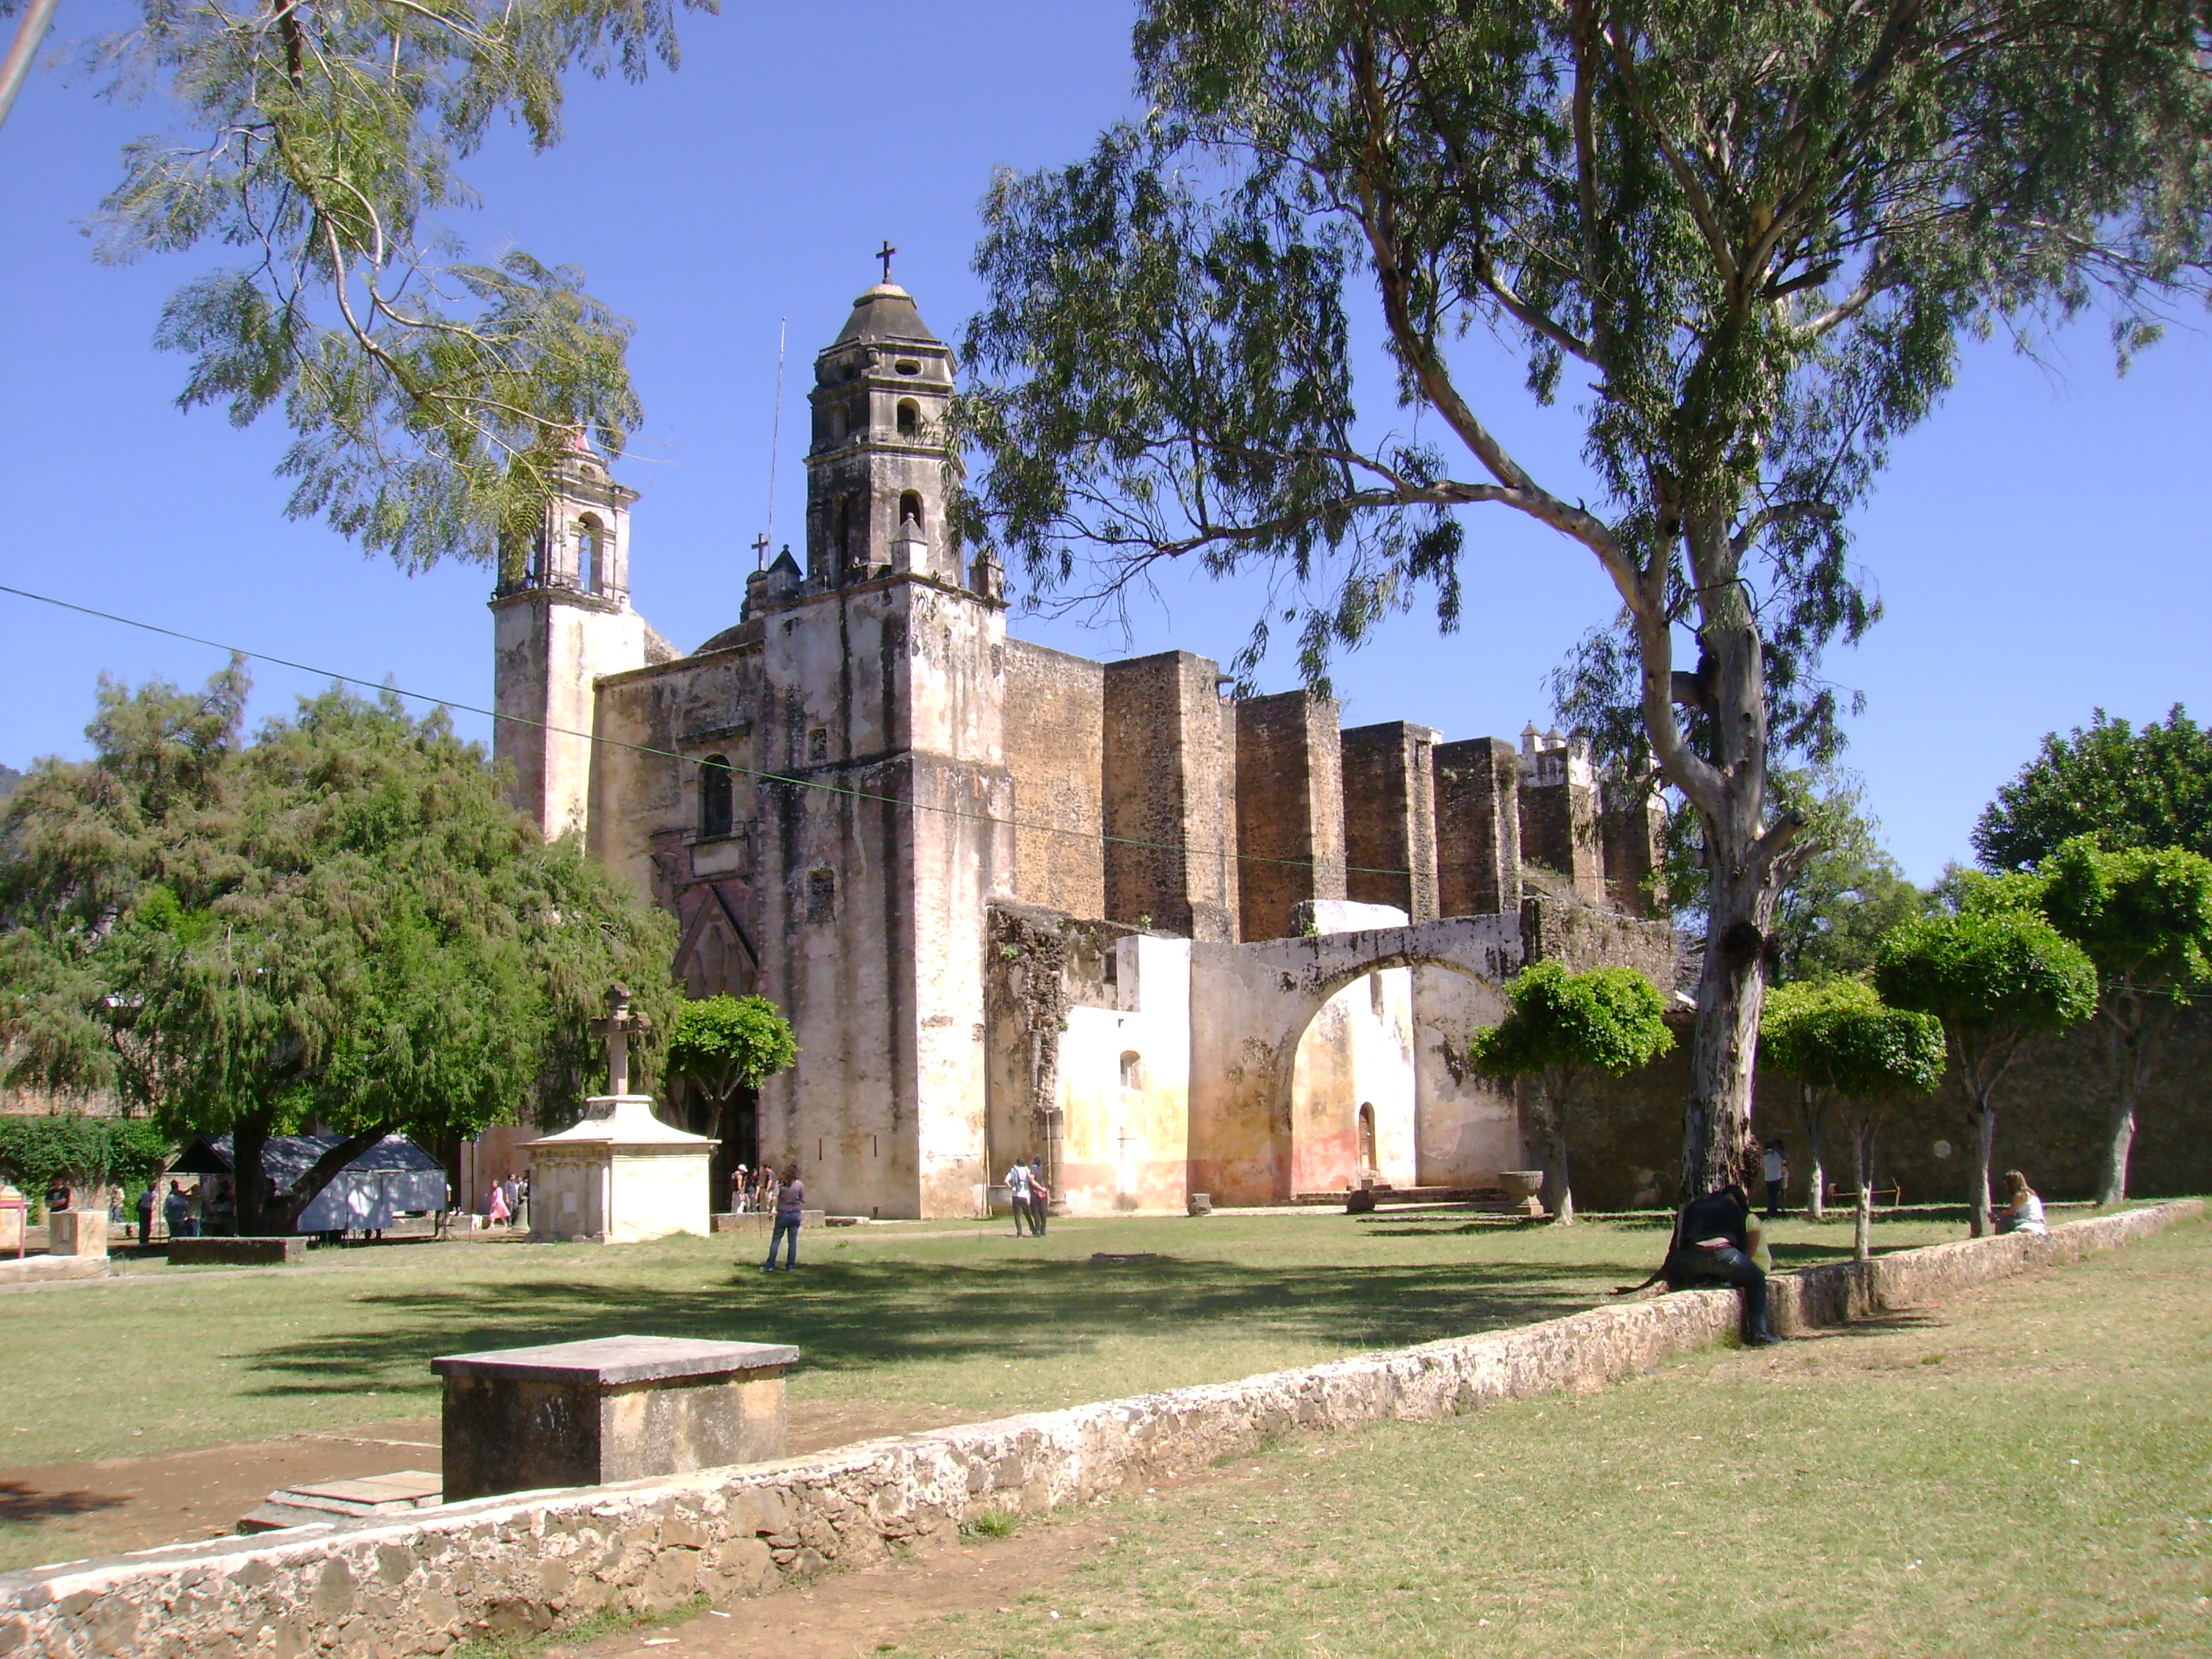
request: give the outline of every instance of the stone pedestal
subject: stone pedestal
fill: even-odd
[[[787,1452],[784,1370],[799,1355],[790,1346],[621,1335],[612,1338],[438,1358],[431,1368],[443,1378],[443,1499],[448,1503],[509,1492],[603,1484],[780,1458]]]
[[[47,1219],[49,1255],[105,1258],[108,1254],[106,1214],[100,1210],[51,1212]]]
[[[549,1242],[630,1243],[679,1234],[706,1236],[711,1232],[709,1160],[715,1141],[668,1127],[653,1115],[651,1097],[628,1094],[592,1098],[586,1119],[567,1130],[527,1143],[520,1150],[531,1159],[531,1237]]]

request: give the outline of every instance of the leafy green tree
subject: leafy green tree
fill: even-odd
[[[169,1139],[148,1120],[61,1112],[40,1115],[0,1115],[0,1170],[9,1175],[26,1193],[36,1197],[58,1179],[86,1194],[101,1193],[110,1183],[141,1187],[162,1170],[173,1150]]]
[[[1784,984],[1769,1000],[1762,1021],[1761,1039],[1768,1064],[1798,1079],[1808,1100],[1816,1092],[1843,1105],[1848,1113],[1857,1188],[1854,1246],[1856,1260],[1870,1257],[1871,1195],[1878,1139],[1890,1112],[1901,1098],[1933,1094],[1942,1080],[1948,1048],[1942,1023],[1931,1014],[1886,1006],[1871,986],[1857,979],[1837,979],[1821,984]],[[1816,1150],[1819,1127],[1808,1123]],[[1814,1178],[1821,1178],[1815,1151]]]
[[[2096,972],[2088,957],[2039,914],[2002,905],[1917,918],[1900,926],[1885,939],[1874,972],[1874,984],[1889,1005],[1933,1015],[1941,1020],[1960,1078],[1973,1133],[1972,1235],[1982,1237],[1990,1229],[1989,1179],[1996,1116],[1996,1091],[2021,1042],[2032,1035],[2059,1032],[2092,1016],[2097,1003]]]
[[[2094,836],[2069,839],[2040,867],[2043,910],[2059,932],[2079,945],[2095,965],[2100,980],[2097,1020],[2105,1029],[2112,1090],[2100,1204],[2117,1205],[2126,1198],[2129,1160],[2142,1095],[2157,1067],[2176,1009],[2212,975],[2212,860],[2181,848],[2100,850]]]
[[[528,1107],[541,1121],[577,1109],[596,1057],[586,1025],[611,979],[650,988],[639,1001],[664,1017],[677,999],[665,974],[673,939],[669,919],[627,895],[570,840],[548,846],[511,805],[480,746],[458,740],[442,711],[410,720],[392,696],[367,701],[333,689],[240,742],[246,678],[235,664],[195,696],[155,683],[133,692],[104,683],[86,763],[40,762],[0,818],[0,1036],[9,1047],[9,1084],[112,1091],[176,1138],[232,1133],[241,1230],[283,1231],[337,1171],[386,1133],[467,1137]],[[289,1192],[276,1193],[262,1171],[267,1139],[313,1126],[342,1137]]]
[[[2212,732],[2199,727],[2177,703],[2163,725],[2154,720],[2137,729],[2098,708],[2088,728],[2075,727],[2069,737],[2047,733],[2038,757],[1998,792],[1972,831],[1978,858],[1984,867],[1996,872],[2033,870],[2077,835],[2093,835],[2105,848],[2178,847],[2212,857]]]
[[[713,1103],[718,1121],[726,1114],[730,1100],[742,1089],[756,1089],[763,1079],[788,1068],[797,1059],[798,1047],[791,1024],[769,999],[757,995],[737,997],[723,994],[685,1002],[679,1010],[665,1058],[667,1075],[685,1079]]]
[[[240,426],[279,406],[294,437],[278,471],[293,481],[290,515],[314,517],[412,569],[447,556],[515,560],[539,526],[553,464],[574,432],[590,430],[614,453],[641,418],[624,359],[631,325],[585,291],[583,273],[510,249],[492,263],[460,258],[444,216],[476,201],[457,170],[500,121],[519,126],[538,151],[561,139],[565,77],[575,70],[641,81],[653,58],[675,67],[677,5],[713,12],[714,0],[143,0],[136,26],[99,42],[91,57],[114,97],[161,94],[179,130],[133,140],[96,222],[98,257],[112,264],[215,245],[242,250],[238,264],[192,279],[166,303],[155,339],[191,360],[180,404],[219,405]]]
[[[1674,1038],[1664,1022],[1664,1000],[1648,976],[1632,968],[1602,968],[1571,974],[1559,963],[1547,961],[1527,967],[1510,985],[1508,1015],[1499,1024],[1476,1035],[1470,1054],[1477,1068],[1494,1077],[1529,1077],[1538,1085],[1538,1121],[1546,1141],[1546,1187],[1556,1222],[1571,1225],[1574,1219],[1569,1144],[1575,1115],[1584,1103],[1584,1091],[1595,1073],[1622,1077],[1672,1049]]]
[[[1000,534],[1056,605],[1109,604],[1164,562],[1190,558],[1217,576],[1262,568],[1271,598],[1237,665],[1249,674],[1279,617],[1297,624],[1305,674],[1325,684],[1328,659],[1433,588],[1444,629],[1461,617],[1463,508],[1525,514],[1598,567],[1620,608],[1574,663],[1567,711],[1613,757],[1654,768],[1698,816],[1708,858],[1707,930],[1685,1129],[1684,1190],[1705,1191],[1735,1172],[1747,1133],[1765,951],[1777,897],[1804,857],[1800,820],[1770,800],[1769,770],[1788,753],[1832,754],[1838,698],[1816,672],[1825,647],[1856,638],[1879,609],[1852,576],[1844,520],[1904,433],[1948,389],[1963,334],[2036,325],[2106,299],[2123,352],[2151,337],[2164,295],[2203,286],[2212,104],[2195,0],[2053,0],[2043,4],[1692,4],[1653,0],[1143,0],[1134,37],[1143,122],[1112,128],[1079,164],[995,183],[976,263],[988,294],[965,343],[975,385],[955,421],[981,455],[964,522]],[[1586,474],[1540,477],[1509,437],[1534,414],[1506,408],[1462,343],[1474,331],[1517,355],[1539,410],[1566,391]],[[1360,306],[1370,296],[1403,421],[1378,420],[1357,400]]]
[[[1771,987],[1763,1000],[1759,1033],[1762,1066],[1797,1083],[1798,1123],[1808,1147],[1808,1218],[1816,1222],[1826,1220],[1825,1139],[1832,1099],[1831,1085],[1808,1061],[1812,1054],[1808,1032],[1824,1012],[1831,996],[1856,982],[1848,981],[1790,981]]]

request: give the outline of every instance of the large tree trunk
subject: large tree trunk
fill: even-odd
[[[264,1110],[247,1114],[234,1122],[232,1132],[234,1206],[237,1232],[243,1237],[265,1237],[268,1230],[265,1219],[270,1185],[264,1171],[264,1152],[273,1124],[273,1111]]]
[[[1776,894],[1766,870],[1745,871],[1742,853],[1730,859],[1717,849],[1709,854],[1711,903],[1704,962],[1697,994],[1697,1020],[1691,1053],[1690,1097],[1685,1119],[1681,1192],[1686,1202],[1743,1177],[1752,1139],[1749,1123],[1759,1021],[1763,1000],[1762,957]]]

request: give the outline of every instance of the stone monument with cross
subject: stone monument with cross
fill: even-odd
[[[629,1092],[629,1045],[631,1036],[650,1028],[645,1015],[631,1011],[628,989],[617,983],[608,990],[606,1018],[591,1023],[591,1030],[609,1043],[609,1092],[587,1100],[585,1117],[572,1127],[529,1143],[522,1149],[531,1158],[530,1220],[532,1238],[550,1242],[629,1243],[685,1233],[706,1236],[711,1230],[709,1161],[714,1141],[666,1126],[653,1115],[651,1097]]]

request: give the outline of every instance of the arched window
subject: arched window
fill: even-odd
[[[921,415],[918,404],[914,399],[902,399],[896,405],[896,422],[899,436],[911,438],[919,435],[921,425]]]
[[[701,836],[709,839],[726,837],[732,832],[734,819],[732,772],[726,757],[719,754],[708,757],[702,764],[699,784]]]
[[[604,527],[596,518],[586,516],[579,521],[577,531],[577,582],[581,591],[595,593],[604,592],[607,586],[609,575],[607,537]]]
[[[1125,1089],[1139,1090],[1144,1087],[1143,1064],[1139,1054],[1135,1051],[1124,1051],[1119,1058],[1121,1086]]]
[[[1358,1125],[1360,1166],[1364,1170],[1376,1170],[1379,1166],[1376,1152],[1376,1115],[1372,1103],[1362,1103],[1358,1110]]]
[[[902,493],[899,501],[899,520],[902,528],[910,523],[919,531],[924,525],[924,513],[922,497],[919,492],[910,490]]]

